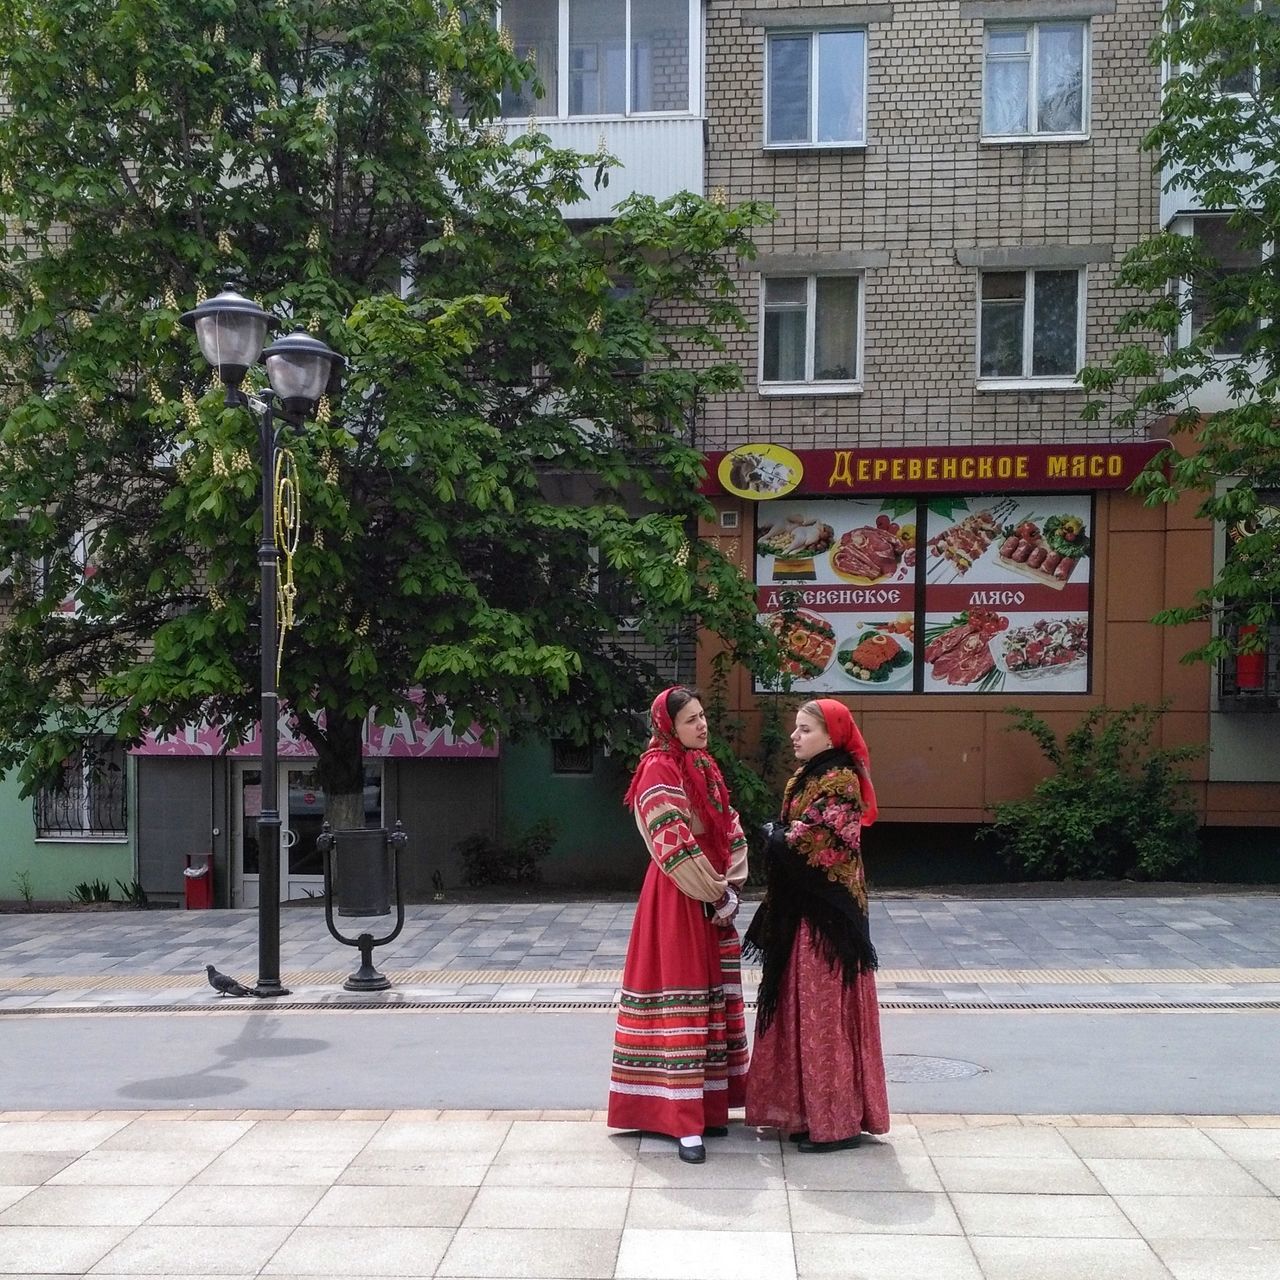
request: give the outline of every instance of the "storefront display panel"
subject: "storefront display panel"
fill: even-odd
[[[921,689],[926,692],[1086,692],[1089,686],[1090,600],[1092,505],[1087,495],[1003,496],[930,501],[927,516]]]
[[[919,503],[915,498],[783,500],[759,508],[755,532],[757,597],[762,620],[783,640],[792,690],[802,693],[932,692],[936,693],[1087,692],[1089,683],[1092,500],[1086,495],[937,497]]]

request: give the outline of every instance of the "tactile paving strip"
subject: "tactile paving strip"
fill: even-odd
[[[1088,985],[1162,984],[1177,985],[1259,984],[1280,983],[1280,967],[1260,968],[1174,969],[882,969],[876,976],[881,984],[921,983],[925,984]],[[380,968],[399,986],[530,985],[617,986],[623,977],[621,969],[435,969],[398,970],[384,965]],[[0,991],[129,989],[143,991],[205,986],[204,971],[185,974],[116,973],[107,975],[50,974],[18,977],[0,977]],[[286,986],[321,985],[344,981],[352,969],[286,971],[280,976]],[[746,968],[742,976],[747,983],[759,982],[759,969]]]

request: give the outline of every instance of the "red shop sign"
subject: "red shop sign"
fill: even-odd
[[[727,452],[706,454],[707,473],[702,490],[706,494],[728,493],[741,498],[762,501],[786,496],[1012,492],[1125,490],[1154,457],[1170,446],[1164,439],[1129,443],[1097,444],[952,446],[792,451],[775,444],[745,444]]]

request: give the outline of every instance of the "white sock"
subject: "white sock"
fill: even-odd
[[[691,1136],[683,1137],[679,1139],[680,1146],[691,1147],[702,1145],[703,1140],[700,1134]]]

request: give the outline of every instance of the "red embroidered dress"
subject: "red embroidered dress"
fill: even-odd
[[[652,857],[638,901],[625,964],[614,1046],[607,1124],[680,1137],[701,1134],[706,1127],[727,1124],[729,1108],[744,1105],[748,1055],[741,986],[741,948],[734,926],[718,926],[704,913],[704,904],[719,901],[727,884],[738,887],[747,879],[746,841],[714,762],[705,752],[670,746],[670,721],[660,725],[659,701],[665,717],[665,693],[655,703],[655,743],[642,759],[630,791],[634,816]],[[707,815],[720,821],[706,822],[691,805],[689,768],[707,771],[702,789],[721,810]]]

